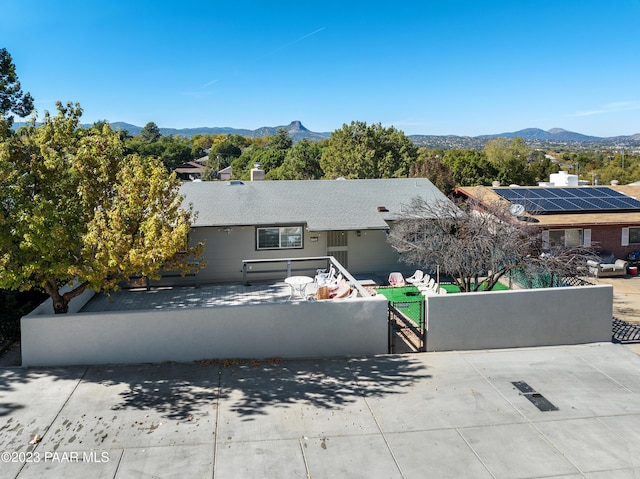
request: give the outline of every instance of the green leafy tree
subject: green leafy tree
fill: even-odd
[[[559,172],[559,166],[550,159],[543,154],[542,158],[532,162],[529,166],[529,171],[531,176],[535,183],[541,182],[548,181],[550,174]]]
[[[12,114],[16,114],[20,117],[26,117],[34,111],[33,99],[29,93],[23,93],[21,87],[12,58],[8,51],[4,47],[0,51],[0,121],[7,130],[12,126],[14,118]]]
[[[251,140],[244,136],[235,134],[233,135],[216,135],[215,139],[216,141],[212,143],[208,157],[209,159],[208,165],[215,170],[223,169],[230,165],[233,161],[241,156],[245,148],[251,145]]]
[[[164,145],[158,141],[149,143],[138,141],[134,140],[127,142],[127,146],[130,153],[135,153],[143,157],[147,157],[160,158],[164,151]]]
[[[259,163],[268,176],[269,172],[278,168],[282,165],[286,156],[287,152],[286,150],[270,149],[261,148],[256,150],[252,157],[254,161],[249,166],[250,169],[254,163]]]
[[[190,263],[189,258],[197,259],[203,246],[188,247],[188,238],[193,212],[182,208],[182,198],[178,193],[180,183],[174,175],[170,175],[159,160],[124,154],[124,146],[118,133],[105,124],[89,129],[79,128],[81,110],[78,104],[58,105],[58,114],[53,118],[46,112],[42,126],[22,128],[14,135],[0,135],[0,287],[18,290],[42,289],[50,296],[56,313],[67,313],[69,301],[89,287],[97,291],[115,289],[121,281],[137,273],[155,279],[161,266],[169,265],[173,269],[198,269],[199,262]]]
[[[322,147],[320,143],[302,139],[294,145],[287,152],[284,161],[279,169],[278,179],[289,180],[305,180],[318,179],[323,176],[323,172],[320,166],[320,160],[322,153]]]
[[[199,149],[199,151],[203,151],[209,149],[213,146],[213,142],[212,135],[208,135],[196,134],[191,139],[193,147]]]
[[[267,143],[266,148],[269,149],[282,150],[286,150],[290,149],[293,145],[293,140],[289,134],[286,128],[279,128],[276,135],[272,136],[267,139]]]
[[[140,133],[140,136],[143,142],[148,143],[152,143],[158,141],[162,135],[158,126],[153,122],[148,122],[143,128]]]
[[[163,163],[168,170],[171,171],[183,163],[192,160],[192,149],[189,141],[185,138],[181,138],[177,136],[163,136],[159,142],[163,148],[160,158]]]
[[[231,141],[225,140],[211,148],[209,155],[209,164],[216,169],[223,169],[230,165],[233,160],[242,154],[242,149]]]
[[[518,137],[510,139],[500,137],[487,142],[484,149],[487,158],[497,171],[497,177],[493,179],[500,181],[503,184],[512,184],[529,185],[534,183],[534,181],[528,167],[528,159],[530,152],[523,139]]]
[[[393,127],[385,128],[378,124],[368,126],[365,122],[353,122],[349,125],[343,125],[342,129],[333,131],[323,151],[320,163],[326,178],[333,178],[341,177],[350,178],[379,178],[406,177],[409,172],[409,167],[417,158],[417,149],[411,140],[402,132],[397,130]]]
[[[442,159],[442,163],[450,169],[453,175],[456,186],[465,186],[488,185],[497,178],[497,172],[494,166],[489,162],[485,153],[481,151],[470,149],[451,149],[444,152]]]
[[[239,179],[246,180],[250,178],[250,170],[253,166],[254,163],[259,162],[257,159],[257,154],[263,149],[252,146],[243,151],[240,157],[234,159],[230,165],[232,168],[234,178]]]

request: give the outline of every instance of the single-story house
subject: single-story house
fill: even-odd
[[[243,260],[255,260],[333,256],[352,274],[372,273],[387,274],[392,271],[409,271],[413,266],[399,264],[399,255],[387,241],[387,234],[393,221],[398,219],[412,199],[419,196],[430,202],[449,201],[429,180],[422,178],[390,179],[269,181],[190,182],[182,184],[181,191],[185,204],[192,204],[197,214],[190,236],[192,243],[205,242],[204,260],[208,263],[199,273],[199,281],[203,283],[237,282],[242,280]]]
[[[584,246],[612,254],[618,258],[625,258],[630,251],[640,250],[640,185],[613,185],[611,186],[583,186],[491,187],[479,186],[458,188],[455,193],[461,197],[468,197],[489,207],[496,202],[507,202],[512,213],[517,220],[534,222],[543,229],[543,242],[565,246]]]
[[[174,171],[178,177],[182,180],[188,181],[192,181],[201,177],[205,169],[205,166],[203,162],[199,160],[194,160],[182,164],[175,168]]]

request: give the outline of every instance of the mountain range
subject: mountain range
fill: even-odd
[[[507,138],[521,137],[527,144],[540,146],[547,144],[551,145],[566,144],[577,146],[640,146],[640,133],[628,136],[602,137],[591,136],[569,131],[559,128],[554,128],[547,131],[537,128],[528,128],[518,131],[495,134],[480,135],[475,137],[451,135],[408,135],[416,145],[434,148],[482,148],[488,140],[500,137]],[[321,140],[329,137],[331,132],[313,132],[304,127],[300,121],[294,121],[287,125],[271,127],[266,126],[253,130],[228,127],[206,127],[177,129],[160,127],[160,132],[164,135],[181,135],[187,137],[191,137],[198,134],[204,135],[217,134],[235,134],[253,138],[274,135],[282,128],[286,129],[291,137],[296,142],[304,138],[311,140]],[[116,129],[126,130],[130,135],[138,135],[143,127],[123,122],[110,123]],[[21,126],[21,123],[16,123],[14,127]]]
[[[597,142],[605,140],[633,140],[637,141],[640,140],[640,133],[632,136],[621,136],[605,138],[585,135],[578,133],[565,130],[561,128],[554,128],[547,131],[536,128],[529,128],[514,132],[504,133],[493,135],[481,135],[476,138],[484,138],[489,139],[499,137],[504,137],[508,138],[519,137],[525,139],[556,141],[581,142]]]
[[[159,127],[160,131],[163,135],[180,135],[190,137],[199,134],[203,135],[220,134],[235,134],[253,138],[276,135],[280,128],[286,129],[294,141],[298,141],[304,138],[312,140],[321,140],[329,137],[331,133],[319,133],[313,132],[304,127],[300,121],[293,121],[288,125],[269,127],[262,127],[254,130],[233,128],[229,127],[210,127],[188,128],[180,129]],[[116,122],[111,124],[114,129],[120,128],[127,131],[131,135],[138,135],[142,129],[142,127],[122,122]]]
[[[471,137],[452,135],[408,135],[416,144],[427,143],[434,139],[456,139],[461,140],[470,139],[472,143],[484,143],[489,140],[500,137],[509,138],[519,137],[526,141],[534,141],[565,143],[607,143],[640,142],[640,133],[632,136],[600,137],[586,135],[559,128],[554,128],[547,131],[537,128],[529,128],[517,131],[482,135]],[[183,129],[165,128],[159,128],[163,135],[171,135],[180,134],[188,137],[198,134],[237,134],[250,137],[260,137],[270,135],[274,135],[282,128],[286,129],[295,142],[305,138],[312,140],[321,140],[329,137],[331,132],[313,132],[309,130],[299,121],[294,121],[287,125],[271,127],[262,127],[254,130],[225,127],[208,127]],[[130,134],[137,135],[142,128],[132,125],[118,122],[113,124],[114,128],[120,127],[127,130]]]

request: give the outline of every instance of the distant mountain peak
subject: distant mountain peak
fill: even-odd
[[[498,134],[477,136],[476,138],[486,140],[500,137],[507,138],[512,138],[519,137],[525,140],[533,140],[566,141],[574,142],[595,141],[600,141],[602,138],[585,135],[558,128],[554,128],[548,131],[537,128],[528,128],[522,130]]]
[[[301,132],[310,131],[305,127],[304,127],[300,121],[296,120],[297,121],[292,121],[287,127],[288,132],[289,131],[303,131]]]

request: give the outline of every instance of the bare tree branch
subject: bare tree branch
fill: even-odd
[[[495,205],[489,212],[485,204],[471,200],[455,203],[451,201],[428,202],[416,197],[408,207],[406,212],[393,226],[389,235],[389,243],[402,254],[402,261],[411,264],[419,264],[429,271],[434,271],[438,268],[450,277],[463,292],[477,291],[484,284],[484,289],[491,289],[504,275],[517,268],[529,276],[549,274],[561,277],[585,274],[587,270],[586,260],[592,257],[592,250],[585,248],[548,248],[542,244],[541,229],[533,223],[520,220],[508,212],[508,205]],[[483,282],[476,281],[481,276]]]

